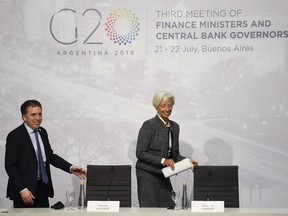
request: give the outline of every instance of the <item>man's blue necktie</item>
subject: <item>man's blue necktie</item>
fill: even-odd
[[[43,182],[47,184],[49,179],[48,178],[47,173],[45,168],[43,159],[41,151],[40,144],[38,136],[38,130],[34,130],[35,135],[36,139],[37,147],[37,151],[39,166],[40,176]]]

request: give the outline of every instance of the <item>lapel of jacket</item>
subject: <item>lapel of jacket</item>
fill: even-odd
[[[22,137],[24,137],[24,141],[28,147],[32,150],[36,158],[37,158],[36,154],[32,141],[28,132],[24,124],[24,122],[21,126],[21,131],[22,129],[21,133],[25,136]]]
[[[175,133],[175,130],[174,125],[172,121],[170,121],[170,128],[171,136],[172,150],[174,146],[174,141],[173,137]]]
[[[155,117],[159,128],[161,128],[163,134],[165,137],[166,135],[165,146],[163,146],[163,151],[162,149],[163,154],[162,156],[166,158],[168,156],[169,148],[169,128],[165,127],[162,120],[160,119],[158,115],[155,116],[157,117]]]

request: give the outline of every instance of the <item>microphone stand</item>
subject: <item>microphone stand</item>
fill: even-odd
[[[209,195],[211,180],[211,178],[212,174],[210,170],[208,173],[208,188],[206,196],[206,200],[209,201],[210,200]]]
[[[111,178],[110,183],[107,194],[106,200],[109,201],[110,199],[110,192],[111,190],[114,177],[114,173],[115,169],[114,166],[111,166],[111,171],[110,169],[111,173]]]

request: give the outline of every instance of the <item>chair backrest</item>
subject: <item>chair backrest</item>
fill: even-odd
[[[239,197],[238,174],[238,166],[197,166],[194,172],[194,200],[224,201],[224,207],[239,207]]]
[[[108,201],[106,200],[115,201],[120,201],[120,207],[131,207],[131,165],[87,165],[87,175],[86,198],[87,201]]]

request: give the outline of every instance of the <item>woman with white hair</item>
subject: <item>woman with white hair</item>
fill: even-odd
[[[153,104],[157,112],[156,116],[144,122],[139,131],[137,143],[136,154],[137,159],[136,166],[136,170],[138,189],[138,198],[140,207],[174,207],[175,205],[170,194],[173,189],[169,178],[165,178],[161,170],[166,166],[174,170],[174,163],[186,158],[179,154],[179,125],[175,122],[169,119],[172,112],[175,101],[175,97],[171,93],[164,91],[160,91],[154,95]],[[192,160],[193,164],[197,165],[197,161]]]

